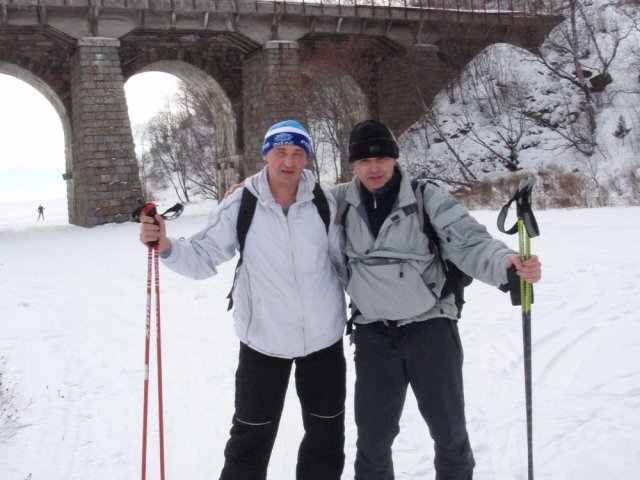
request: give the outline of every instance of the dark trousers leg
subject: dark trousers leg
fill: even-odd
[[[355,480],[394,480],[392,455],[392,444],[399,431],[399,423],[406,396],[408,382],[404,362],[400,350],[390,350],[388,338],[366,328],[356,329],[355,342],[356,346],[355,353],[356,381],[355,390],[355,417],[358,433],[355,466]]]
[[[411,387],[415,394],[420,411],[428,426],[435,445],[436,480],[472,480],[473,469],[475,465],[466,428],[462,373],[463,353],[456,321],[445,319],[428,320],[425,328],[420,329],[406,338],[407,368]]]
[[[346,388],[346,364],[343,351],[343,344],[341,340],[332,346],[303,358],[297,358],[295,376],[297,393],[300,400],[305,433],[298,452],[297,480],[339,480],[343,471],[345,458],[344,451],[345,434],[344,419]]]
[[[263,355],[242,344],[240,345],[239,363],[236,376],[235,412],[229,439],[225,448],[225,461],[220,480],[265,480],[269,461],[277,433],[282,412],[291,369],[292,361]]]

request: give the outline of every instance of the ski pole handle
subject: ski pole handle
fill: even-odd
[[[531,177],[521,181],[515,195],[513,196],[501,210],[498,217],[497,226],[500,232],[510,235],[518,233],[519,229],[518,222],[522,221],[527,235],[531,238],[539,236],[539,229],[534,215],[532,209],[532,192],[536,182],[536,177]],[[517,222],[508,230],[505,226],[505,222],[512,202],[516,202],[516,206]]]
[[[156,225],[160,224],[155,218],[157,211],[156,205],[152,203],[149,203],[143,206],[142,213],[145,215],[153,219],[153,223]],[[159,242],[158,240],[147,242],[148,247],[154,247],[158,246]]]

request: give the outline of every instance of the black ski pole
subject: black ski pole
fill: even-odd
[[[531,200],[533,188],[536,182],[536,178],[532,177],[521,181],[515,195],[502,209],[498,218],[498,228],[502,233],[513,234],[518,232],[519,238],[519,255],[522,260],[530,259],[530,239],[539,235],[539,229],[532,210]],[[527,423],[528,469],[528,479],[533,480],[533,446],[532,423],[532,360],[531,337],[531,305],[533,301],[532,285],[520,278],[520,302],[522,313],[525,382],[526,413]],[[515,225],[506,231],[504,226],[509,207],[515,200],[517,221]]]

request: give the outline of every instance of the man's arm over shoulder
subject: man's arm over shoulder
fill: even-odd
[[[341,183],[334,186],[329,190],[335,199],[338,207],[345,201],[346,193],[351,183]]]

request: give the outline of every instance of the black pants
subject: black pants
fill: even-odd
[[[300,400],[305,434],[299,447],[296,478],[300,480],[339,480],[344,466],[344,414],[346,391],[346,368],[342,340],[336,344],[307,356],[291,360],[273,357],[261,354],[241,343],[236,380],[235,412],[229,439],[225,449],[225,462],[220,480],[265,480],[267,473],[267,468],[279,425],[292,366],[295,361],[295,380],[297,393]]]
[[[427,424],[435,445],[436,480],[470,480],[475,464],[469,442],[465,421],[462,370],[463,353],[456,322],[444,318],[425,321],[406,336],[399,336],[396,350],[389,349],[389,339],[376,328],[358,325],[355,336],[356,349],[355,354],[356,377],[355,398],[355,416],[358,432],[355,472],[355,480],[393,480],[392,444],[399,431],[399,423],[409,384],[415,394],[420,412]]]

